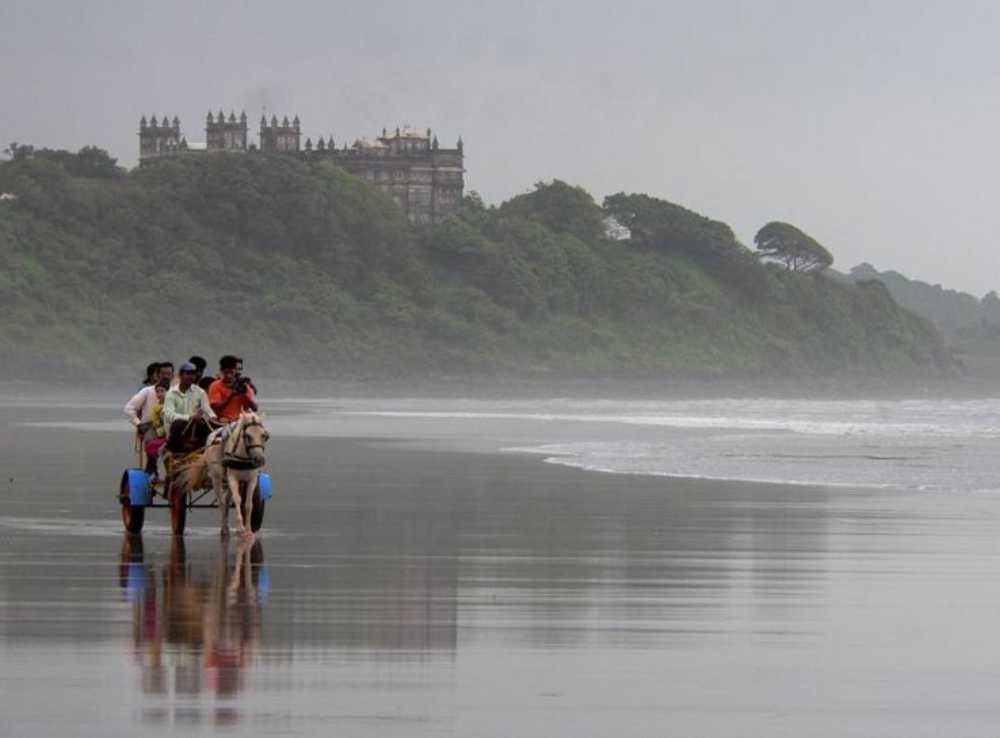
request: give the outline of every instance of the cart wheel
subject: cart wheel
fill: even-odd
[[[124,475],[120,487],[119,497],[122,501],[121,510],[122,521],[126,531],[131,534],[137,534],[141,532],[144,521],[144,515],[145,507],[140,505],[130,505],[129,500],[128,478]]]
[[[250,527],[252,532],[257,532],[261,528],[265,510],[265,501],[261,499],[261,494],[259,486],[255,488],[252,500],[252,505],[250,519]]]
[[[187,506],[187,494],[182,492],[175,492],[172,483],[172,479],[168,477],[165,483],[168,500],[169,499],[172,531],[176,535],[183,535],[186,526]]]

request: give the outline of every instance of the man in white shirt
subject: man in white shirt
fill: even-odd
[[[179,382],[177,387],[170,389],[164,398],[163,419],[169,434],[167,448],[174,452],[189,452],[204,445],[211,430],[209,423],[215,420],[216,416],[209,403],[207,393],[194,383],[197,372],[196,366],[188,361],[179,367]]]
[[[130,422],[140,434],[145,433],[149,426],[150,413],[157,400],[155,390],[156,384],[170,384],[173,378],[174,365],[170,362],[161,362],[159,366],[157,378],[152,384],[141,389],[124,405],[124,412]]]

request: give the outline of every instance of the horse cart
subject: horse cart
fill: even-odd
[[[189,491],[171,491],[170,477],[160,483],[153,483],[149,475],[140,468],[127,468],[121,478],[119,494],[122,521],[126,531],[130,533],[140,533],[144,525],[145,513],[148,508],[169,508],[172,532],[179,535],[184,534],[188,510],[203,508],[219,509],[212,487]],[[261,472],[258,477],[258,483],[253,495],[249,526],[254,533],[262,527],[266,501],[272,497],[271,479],[267,473]],[[230,500],[229,507],[234,506]]]
[[[144,469],[144,457],[142,444],[138,444],[139,466],[126,469],[121,478],[118,496],[123,524],[127,532],[134,534],[140,533],[144,523],[146,510],[150,508],[168,508],[170,512],[171,530],[177,536],[184,533],[189,510],[201,508],[219,509],[219,503],[213,487],[208,480],[191,489],[175,483],[185,458],[165,456],[166,475],[163,481],[153,480]],[[271,477],[266,473],[261,471],[255,474],[256,482],[253,487],[248,526],[255,534],[262,526],[266,502],[272,497]],[[227,494],[228,508],[236,507]],[[205,450],[194,450],[189,456],[204,453]]]

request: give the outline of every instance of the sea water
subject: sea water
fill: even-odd
[[[411,435],[445,440],[511,442],[506,451],[541,454],[546,461],[592,471],[757,482],[884,488],[906,490],[1000,491],[998,471],[1000,444],[1000,399],[953,400],[818,400],[774,399],[646,400],[590,400],[556,399],[510,401],[455,399],[447,401],[414,399],[310,401],[310,414],[300,430],[311,433],[348,432],[349,428],[371,429],[364,421],[382,420],[390,435]]]

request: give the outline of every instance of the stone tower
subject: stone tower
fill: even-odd
[[[248,132],[247,117],[244,111],[238,120],[233,112],[226,119],[221,110],[215,118],[210,111],[206,118],[206,148],[210,151],[220,151],[241,152],[246,151],[248,142]]]
[[[272,116],[270,125],[263,115],[260,122],[260,150],[264,152],[298,152],[301,148],[301,139],[300,122],[297,115],[290,124],[286,115],[279,125],[277,116]]]
[[[162,122],[158,122],[154,114],[147,123],[145,116],[141,117],[139,134],[140,140],[140,160],[149,159],[176,154],[182,147],[183,142],[180,132],[180,121],[176,115],[171,122],[166,115],[162,118]]]

